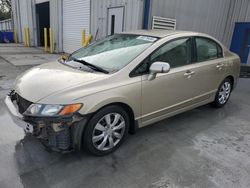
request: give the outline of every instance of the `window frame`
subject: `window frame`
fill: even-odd
[[[193,39],[193,48],[195,53],[194,62],[195,63],[200,63],[214,60],[222,58],[224,58],[224,54],[223,47],[215,40],[211,38],[203,36],[194,36]],[[198,61],[198,56],[197,47],[196,40],[197,38],[204,39],[210,41],[211,41],[216,44],[217,53],[217,57],[212,59],[210,59],[203,61]],[[221,57],[219,57],[219,48],[221,51]]]
[[[135,73],[135,72],[147,59],[148,58],[154,53],[161,48],[171,42],[178,40],[185,39],[189,39],[187,38],[191,39],[191,62],[188,64],[182,66],[176,67],[174,68],[177,68],[190,65],[195,63],[196,57],[195,41],[194,36],[183,36],[185,37],[180,37],[173,39],[170,40],[166,42],[158,47],[146,57],[130,72],[129,77],[135,77],[144,75],[149,74],[149,72],[139,73]]]

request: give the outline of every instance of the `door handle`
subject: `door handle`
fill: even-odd
[[[218,64],[217,63],[216,68],[218,68],[220,71],[224,65],[225,64]]]
[[[193,71],[187,71],[184,75],[184,76],[189,78],[196,73]]]

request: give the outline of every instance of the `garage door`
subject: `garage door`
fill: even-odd
[[[71,53],[81,47],[81,33],[84,28],[87,36],[89,34],[90,14],[90,0],[63,0],[63,48],[64,52],[69,53]]]

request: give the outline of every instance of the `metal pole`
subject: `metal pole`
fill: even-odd
[[[82,33],[82,47],[84,47],[85,43],[85,30],[83,30]]]
[[[44,28],[44,51],[47,52],[48,50],[48,41],[47,38],[48,40],[47,33],[47,28]]]
[[[84,47],[88,45],[91,41],[92,37],[92,35],[89,35],[86,40],[84,46]]]
[[[24,46],[27,47],[27,41],[26,36],[27,38],[26,32],[26,28],[24,28]]]
[[[50,53],[53,53],[54,52],[53,47],[53,35],[52,30],[53,29],[49,28],[50,40]]]
[[[29,28],[27,28],[27,44],[29,48],[30,46],[30,35]]]
[[[16,28],[14,28],[14,41],[17,45],[18,42],[18,39],[17,32]]]

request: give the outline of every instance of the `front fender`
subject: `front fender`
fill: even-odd
[[[137,84],[126,85],[126,86],[113,89],[93,94],[93,95],[86,96],[82,98],[77,100],[77,102],[79,102],[83,103],[83,106],[79,112],[81,115],[93,113],[97,111],[103,107],[114,103],[120,103],[124,104],[128,106],[132,109],[135,118],[139,117],[141,113],[141,83],[135,83]]]
[[[72,132],[72,145],[75,150],[81,150],[83,146],[83,134],[88,122],[91,117],[91,114],[87,114],[89,115],[85,115],[81,121],[74,123],[72,127],[73,127]]]

